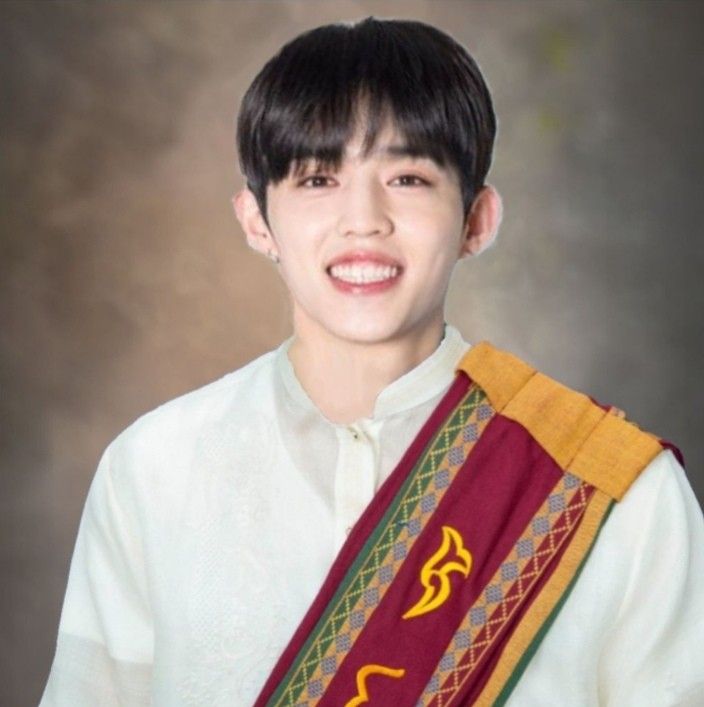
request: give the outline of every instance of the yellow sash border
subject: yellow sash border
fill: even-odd
[[[586,509],[573,538],[551,576],[531,605],[529,613],[519,624],[507,642],[495,667],[487,683],[474,704],[478,707],[488,707],[494,704],[522,658],[546,620],[560,600],[590,548],[601,525],[604,516],[612,502],[608,495],[596,489]]]
[[[483,389],[496,411],[522,425],[538,442],[563,470],[568,470],[619,502],[636,477],[662,449],[657,437],[640,429],[633,423],[619,416],[616,412],[604,410],[587,396],[564,385],[539,372],[515,355],[497,348],[486,340],[472,346],[458,364],[457,369],[462,369]]]

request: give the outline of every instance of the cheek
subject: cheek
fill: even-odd
[[[286,248],[282,248],[280,271],[282,278],[289,288],[301,292],[314,288],[320,283],[321,265],[319,268],[319,262],[309,244],[294,243],[287,241]],[[301,257],[303,253],[307,257]]]
[[[430,225],[427,230],[418,229],[413,240],[413,246],[409,250],[409,259],[426,272],[428,276],[439,278],[448,277],[458,259],[461,243],[461,233],[449,227],[444,231],[438,231],[438,224],[434,222],[432,231]]]
[[[406,234],[413,239],[414,246],[436,248],[436,252],[441,252],[443,248],[454,248],[459,249],[463,225],[460,207],[454,209],[445,202],[434,202],[431,207],[410,208],[398,214],[396,220],[398,234]]]
[[[291,199],[279,195],[277,199],[272,199],[268,207],[269,219],[274,236],[280,243],[282,247],[287,247],[295,246],[295,240],[309,228],[310,219],[306,217],[306,210],[302,208],[299,200]]]
[[[446,288],[449,283],[456,261],[456,259],[448,257],[449,254],[444,254],[436,259],[433,264],[432,277],[436,283],[444,289]]]
[[[274,218],[272,216],[272,228],[282,247],[293,253],[304,248],[313,256],[324,236],[330,229],[329,219],[318,207],[311,204],[292,201],[280,204]]]

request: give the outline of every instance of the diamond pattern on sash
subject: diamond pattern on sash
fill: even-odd
[[[457,630],[437,668],[417,703],[417,707],[445,707],[480,660],[496,635],[510,618],[539,576],[542,569],[558,550],[570,531],[580,521],[594,488],[569,472],[565,472],[532,520],[528,524],[507,557],[495,573],[486,589],[471,608]]]
[[[334,672],[325,672],[326,659],[332,658],[340,665],[373,612],[382,600],[391,581],[483,431],[494,416],[494,412],[480,387],[471,386],[455,412],[452,419],[435,438],[429,450],[412,471],[411,483],[406,488],[405,495],[398,501],[391,521],[383,528],[374,546],[311,646],[297,672],[277,704],[288,707],[301,707],[312,703],[321,693],[317,692],[322,685],[323,694],[334,677]],[[375,589],[376,602],[370,599],[369,589]]]

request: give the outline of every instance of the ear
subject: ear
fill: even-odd
[[[248,245],[255,250],[267,256],[278,255],[278,249],[262,215],[254,195],[249,188],[245,187],[233,196],[232,203],[237,218],[245,234]]]
[[[495,240],[503,215],[503,207],[502,200],[498,192],[493,186],[486,184],[476,195],[466,221],[463,240],[460,253],[460,258],[478,255],[489,247]]]

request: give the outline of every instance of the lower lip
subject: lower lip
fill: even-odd
[[[402,271],[399,271],[396,275],[388,279],[376,282],[364,283],[352,283],[344,281],[334,277],[328,273],[334,287],[340,291],[349,294],[361,295],[376,294],[386,291],[395,286],[401,276]]]

